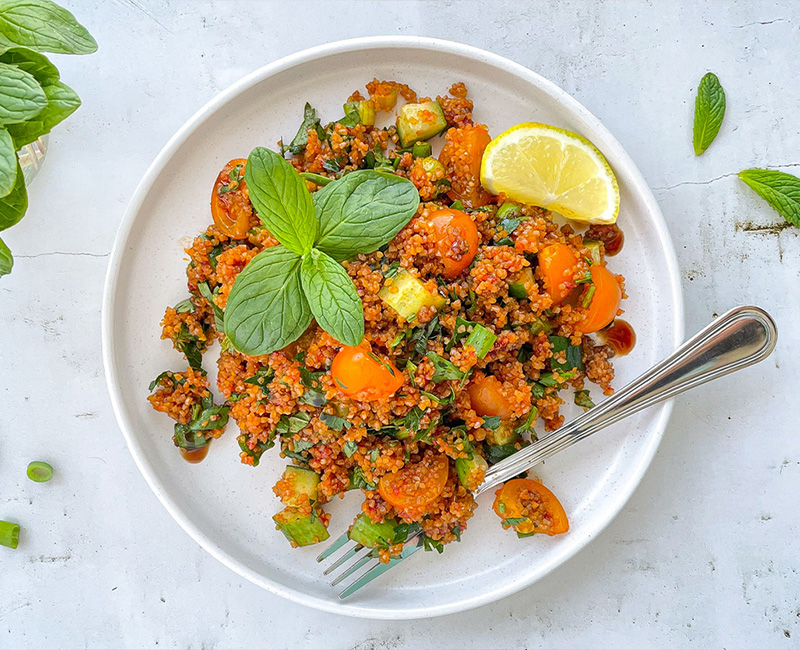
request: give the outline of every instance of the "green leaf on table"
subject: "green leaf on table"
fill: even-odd
[[[59,81],[60,77],[58,69],[49,60],[45,55],[25,47],[13,47],[0,54],[0,62],[13,65],[34,77],[42,86]]]
[[[283,246],[275,246],[260,253],[244,268],[237,278],[229,296],[225,312],[225,332],[236,349],[251,356],[268,354],[284,347],[298,338],[307,328],[312,320],[311,311],[302,291],[300,272],[303,258]]]
[[[28,203],[24,177],[18,162],[15,183],[10,193],[0,198],[0,231],[4,230],[14,225],[20,221],[25,214]]]
[[[312,313],[320,326],[342,344],[352,346],[358,345],[362,340],[364,333],[363,305],[354,284],[341,264],[325,253],[312,248],[304,257],[302,268],[302,285]]]
[[[13,258],[10,250],[1,238],[0,240],[0,277],[8,274],[11,272],[13,265]]]
[[[800,178],[784,172],[773,170],[759,169],[755,168],[741,171],[737,176],[749,186],[763,199],[792,225],[800,228]]]
[[[97,43],[89,33],[75,18],[70,12],[49,0],[0,0],[0,34],[5,42],[10,42],[39,51],[69,54],[88,54],[97,50]]]
[[[392,174],[370,170],[361,170],[352,172],[314,193],[313,198],[320,229],[314,246],[340,261],[359,253],[370,254],[390,241],[413,217],[419,205],[419,194],[411,181]]]
[[[13,139],[8,131],[4,128],[0,128],[0,198],[8,195],[14,188],[16,181],[18,170],[18,164]]]
[[[717,76],[709,71],[702,79],[699,85],[695,105],[693,142],[695,154],[699,156],[708,148],[718,134],[725,114],[726,102],[725,93]]]
[[[68,117],[82,104],[76,92],[61,81],[56,81],[43,86],[43,90],[47,99],[47,104],[34,118],[18,124],[9,125],[8,129],[12,136],[17,149],[36,140],[42,136],[49,133],[55,126]]]
[[[32,75],[12,65],[5,63],[0,63],[0,125],[8,125],[23,122],[36,116],[47,104],[47,98],[41,86]]]
[[[278,154],[264,147],[257,147],[250,153],[245,170],[245,177],[251,201],[259,217],[271,234],[290,251],[301,255],[310,249],[316,236],[317,228],[312,199],[305,182],[291,164]]]

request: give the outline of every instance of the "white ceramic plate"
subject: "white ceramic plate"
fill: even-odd
[[[570,533],[552,539],[542,536],[521,540],[502,530],[485,495],[460,544],[449,545],[443,555],[422,552],[343,603],[313,560],[320,548],[291,549],[270,519],[281,507],[271,490],[285,463],[272,451],[256,469],[240,465],[234,425],[213,447],[205,462],[192,466],[183,461],[171,443],[172,423],[147,404],[148,382],[164,369],[183,370],[185,362],[160,335],[159,323],[165,307],[186,298],[185,257],[181,247],[210,223],[209,191],[220,168],[231,158],[244,157],[257,145],[273,147],[280,136],[292,138],[298,127],[306,100],[316,107],[325,121],[336,119],[347,96],[375,77],[405,82],[423,95],[444,94],[453,82],[464,81],[475,104],[475,120],[487,124],[494,135],[523,120],[550,123],[584,134],[606,155],[619,180],[622,206],[619,221],[627,237],[624,251],[610,261],[611,268],[627,277],[626,317],[635,327],[639,340],[633,354],[616,362],[617,386],[623,385],[673,350],[683,337],[682,299],[674,250],[658,207],[636,166],[613,136],[581,105],[550,82],[518,64],[476,48],[445,41],[411,37],[376,37],[334,43],[295,54],[258,70],[219,95],[187,122],[164,147],[142,180],[123,220],[110,262],[103,307],[103,349],[108,385],[116,415],[136,463],[156,495],[179,524],[213,556],[251,581],[292,600],[324,610],[371,618],[423,618],[464,610],[499,599],[535,582],[571,557],[611,521],[637,486],[660,441],[671,407],[667,404],[640,414],[547,462],[536,471],[560,498],[571,520]],[[330,504],[332,539],[348,527],[359,505],[360,492]]]

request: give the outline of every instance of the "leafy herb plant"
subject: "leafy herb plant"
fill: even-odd
[[[329,183],[312,195],[300,174],[280,155],[266,148],[256,148],[250,154],[245,170],[245,178],[253,205],[260,219],[280,244],[258,254],[238,276],[231,291],[224,316],[225,333],[237,350],[252,356],[265,355],[280,349],[297,339],[308,327],[313,319],[337,340],[346,345],[359,345],[364,333],[363,306],[356,288],[341,262],[360,253],[371,253],[390,241],[408,222],[416,212],[419,204],[419,193],[410,181],[390,173],[368,170],[355,171]]]
[[[59,70],[41,53],[86,54],[96,51],[97,44],[87,30],[79,24],[72,14],[49,0],[0,0],[0,232],[19,222],[26,213],[28,203],[25,181],[17,153],[23,146],[34,142],[75,111],[81,103],[77,94],[59,79]],[[7,245],[0,238],[0,276],[10,273],[13,266],[13,257]]]

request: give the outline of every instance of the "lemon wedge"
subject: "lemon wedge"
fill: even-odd
[[[539,123],[523,123],[509,129],[492,140],[486,148],[481,163],[481,182],[486,189],[495,194],[503,193],[512,200],[534,205],[557,212],[569,219],[587,224],[613,224],[618,217],[620,199],[618,184],[613,172],[605,158],[591,142],[579,135],[553,126]]]

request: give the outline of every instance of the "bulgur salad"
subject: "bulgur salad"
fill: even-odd
[[[592,407],[587,381],[609,394],[614,373],[610,359],[633,346],[633,329],[618,318],[625,281],[606,267],[606,256],[618,253],[624,239],[615,221],[619,201],[579,234],[580,208],[557,210],[574,221],[566,223],[487,167],[488,151],[502,158],[486,126],[472,121],[473,105],[462,82],[435,98],[419,97],[408,85],[375,79],[349,97],[342,118],[326,124],[307,103],[301,126],[291,142],[279,142],[276,151],[260,147],[226,164],[214,183],[211,199],[212,224],[187,247],[189,297],[165,311],[162,334],[188,361],[186,370],[161,372],[150,385],[150,405],[175,420],[173,442],[188,461],[200,462],[232,418],[237,424],[241,463],[255,467],[272,447],[290,462],[273,489],[285,507],[272,518],[294,547],[328,539],[326,502],[353,489],[365,496],[349,535],[387,561],[412,531],[421,530],[426,548],[435,549],[460,538],[477,504],[472,496],[488,468],[536,439],[536,427],[551,432],[563,423],[560,407],[568,400],[584,408]],[[494,507],[504,527],[523,537],[537,533],[553,535],[568,531],[568,518],[554,494],[537,481],[518,477],[499,488]],[[215,401],[203,363],[204,353],[217,341],[220,346],[216,387],[224,402]],[[551,127],[558,138],[580,137]],[[548,125],[523,125],[540,131]]]

